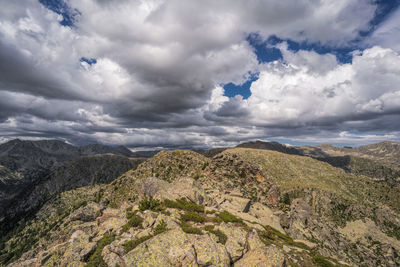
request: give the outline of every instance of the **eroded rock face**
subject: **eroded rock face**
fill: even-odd
[[[225,246],[228,253],[232,261],[234,262],[241,258],[246,250],[245,246],[246,242],[246,237],[247,233],[243,228],[234,226],[235,225],[222,223],[222,224],[218,226],[219,231],[220,230],[228,237]]]
[[[123,259],[127,266],[175,266],[175,263],[183,263],[192,264],[196,263],[195,258],[195,253],[192,242],[190,242],[190,237],[185,233],[179,229],[175,229],[159,235],[141,244],[136,248],[124,256]]]

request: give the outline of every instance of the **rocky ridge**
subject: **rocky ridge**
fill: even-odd
[[[29,220],[21,222],[2,242],[1,263],[11,266],[231,266],[394,266],[400,264],[399,254],[400,250],[398,189],[389,187],[365,176],[349,174],[326,163],[306,157],[265,150],[237,148],[226,150],[210,159],[190,151],[178,151],[162,152],[144,162],[135,170],[130,170],[108,185],[95,185],[61,193],[58,197],[48,202]]]

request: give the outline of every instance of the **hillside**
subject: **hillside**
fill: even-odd
[[[370,159],[383,164],[396,170],[400,169],[400,143],[386,141],[375,144],[367,145],[356,148],[338,148],[330,145],[326,145],[316,146],[330,155],[335,156],[339,156],[348,155]]]
[[[397,266],[400,262],[400,241],[399,188],[389,186],[366,176],[350,174],[327,163],[303,156],[293,155],[267,150],[244,148],[226,149],[210,159],[195,152],[182,150],[162,152],[140,164],[135,170],[130,170],[109,184],[88,186],[64,192],[46,203],[34,216],[23,220],[2,239],[1,263],[11,266],[28,266],[32,265],[65,266],[69,265],[84,266],[254,266],[267,263],[273,266]]]
[[[308,146],[289,146],[274,142],[256,141],[254,142],[247,142],[239,144],[237,147],[269,150],[295,155],[302,155],[325,162],[335,167],[340,168],[349,173],[360,175],[364,175],[386,183],[393,186],[399,185],[400,181],[400,147],[399,143],[391,142],[384,142],[376,144],[364,146],[357,148],[341,148],[330,145]],[[202,152],[202,154],[211,153],[213,149]]]
[[[306,146],[297,148],[302,151],[304,155],[308,156],[327,162],[333,166],[341,168],[350,173],[366,175],[366,176],[379,179],[386,182],[391,185],[399,185],[400,179],[400,144],[395,142],[382,142],[380,143],[363,146],[356,148],[340,148],[330,145],[322,145],[314,147]]]
[[[77,147],[58,140],[51,140],[29,141],[16,139],[0,145],[0,165],[9,171],[7,176],[4,171],[0,178],[0,215],[0,220],[4,215],[2,211],[8,208],[9,203],[27,190],[31,190],[34,185],[39,182],[51,173],[65,164],[83,156],[93,155],[106,153],[110,153],[118,155],[129,155],[130,151],[126,148],[122,147],[112,147],[100,145],[92,145]]]

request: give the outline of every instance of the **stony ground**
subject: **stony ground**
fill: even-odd
[[[396,201],[397,188],[388,188],[367,177],[350,175],[325,163],[305,157],[252,149],[235,148],[224,151],[210,159],[191,151],[162,152],[143,163],[135,170],[129,171],[110,184],[85,187],[63,193],[44,205],[40,211],[21,223],[7,237],[3,237],[1,263],[8,266],[293,266],[398,266],[400,262],[400,218]],[[361,188],[366,200],[360,201],[360,193],[355,193],[354,187]],[[385,198],[380,199],[382,190],[386,190]]]

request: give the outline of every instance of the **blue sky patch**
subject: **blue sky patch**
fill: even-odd
[[[71,9],[65,1],[66,0],[39,0],[40,3],[50,10],[54,12],[63,16],[63,20],[60,23],[61,25],[66,26],[73,26],[75,20],[77,15],[79,14],[78,10],[74,9]]]
[[[252,33],[246,39],[249,44],[253,47],[259,63],[264,63],[282,59],[282,55],[281,51],[277,48],[271,46],[278,44],[277,43],[274,37],[268,38],[268,40],[264,41],[260,35],[256,33]]]
[[[251,85],[254,81],[258,80],[258,74],[253,74],[246,82],[240,85],[238,85],[231,83],[226,84],[223,86],[224,90],[224,95],[231,98],[237,95],[241,95],[244,99],[246,99],[251,96],[251,92],[250,89]]]
[[[82,62],[85,62],[89,64],[90,65],[98,63],[96,62],[98,61],[94,58],[87,58],[83,57],[79,60]]]

